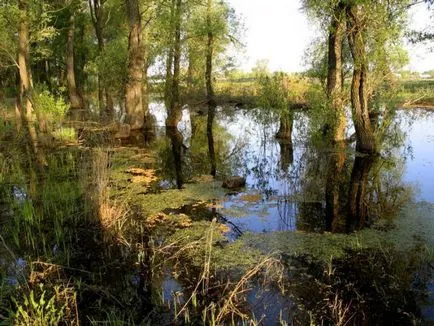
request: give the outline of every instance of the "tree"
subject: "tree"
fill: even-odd
[[[98,44],[98,53],[100,57],[104,50],[105,45],[104,26],[104,20],[108,19],[106,16],[104,5],[106,4],[107,0],[88,0],[91,18]],[[103,78],[100,72],[98,70],[98,99],[100,114],[103,120],[111,120],[113,117],[113,100],[107,86],[107,82]]]
[[[181,110],[182,106],[180,102],[180,89],[181,57],[181,32],[183,17],[183,5],[182,0],[173,0],[171,10],[173,21],[172,30],[170,35],[173,37],[173,42],[169,52],[167,67],[168,74],[167,72],[166,83],[168,83],[166,96],[168,96],[167,103],[168,101],[168,117],[166,121],[166,126],[170,128],[176,128],[181,118]]]
[[[125,0],[126,9],[129,27],[128,46],[128,77],[125,93],[125,103],[127,115],[127,120],[133,130],[141,129],[144,124],[145,113],[143,109],[143,97],[142,88],[144,64],[142,41],[142,26],[138,0]]]
[[[84,113],[85,105],[83,97],[77,86],[76,80],[75,67],[74,53],[75,15],[76,14],[74,8],[70,11],[69,23],[67,36],[66,57],[66,67],[67,81],[69,97],[71,105],[71,113],[73,117],[78,118],[82,117],[82,113]]]
[[[211,164],[211,170],[210,174],[215,177],[216,175],[216,156],[214,146],[213,127],[213,123],[215,115],[216,103],[214,96],[213,79],[213,67],[214,45],[214,37],[212,21],[213,0],[207,0],[206,20],[207,32],[206,60],[205,78],[206,82],[206,88],[208,107],[207,129],[209,156]]]
[[[329,29],[328,44],[328,58],[327,81],[327,95],[335,114],[336,123],[334,124],[333,137],[334,141],[343,141],[345,137],[346,119],[344,109],[343,86],[344,81],[343,78],[343,40],[345,33],[345,7],[342,1],[340,1],[335,5],[334,12]]]
[[[314,0],[308,0],[304,2],[306,10],[326,27],[329,33],[328,40],[327,92],[331,107],[337,113],[333,124],[334,140],[344,140],[345,122],[343,111],[344,98],[346,97],[343,93],[343,73],[345,64],[351,65],[353,75],[350,91],[353,121],[355,125],[358,151],[372,153],[378,150],[375,137],[375,128],[371,126],[372,114],[374,110],[372,100],[375,94],[381,91],[381,85],[389,80],[393,69],[403,64],[402,48],[400,43],[405,25],[405,15],[409,4],[408,0],[380,1],[373,2],[369,0],[355,1],[330,0],[325,2]],[[346,56],[343,51],[347,42],[351,55],[351,61],[344,62]]]
[[[18,28],[18,57],[19,87],[16,106],[24,126],[26,130],[32,154],[36,158],[40,168],[43,168],[46,164],[44,156],[38,147],[38,138],[35,126],[35,118],[34,109],[32,101],[33,89],[33,85],[29,63],[30,62],[29,41],[29,28],[28,7],[27,0],[18,0],[19,19]]]

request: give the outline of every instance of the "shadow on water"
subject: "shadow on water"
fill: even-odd
[[[11,316],[16,323],[26,324],[26,318],[42,318],[38,312],[57,318],[59,323],[73,324],[90,323],[100,320],[114,319],[125,314],[124,320],[130,322],[143,320],[152,308],[150,286],[148,240],[141,235],[127,231],[131,224],[143,232],[141,223],[134,222],[136,213],[121,203],[111,200],[108,191],[112,152],[107,149],[82,149],[53,150],[47,157],[47,168],[38,172],[19,150],[13,150],[1,157],[3,165],[1,191],[2,196],[1,207],[1,240],[0,277],[3,283],[5,279],[11,285],[20,285],[14,288],[2,287],[0,310],[8,305],[14,310],[31,298],[36,298],[34,309],[24,305],[25,312]],[[51,298],[55,306],[49,306]],[[134,241],[135,249],[129,246]],[[42,296],[46,301],[37,301]],[[138,262],[137,255],[142,257]]]
[[[97,324],[107,320],[129,324],[204,324],[213,319],[218,324],[241,324],[250,320],[268,325],[279,324],[409,324],[422,321],[419,301],[429,281],[430,270],[423,257],[426,244],[408,225],[401,229],[393,223],[405,208],[432,216],[432,205],[421,206],[411,202],[413,189],[404,181],[409,179],[402,148],[404,143],[388,137],[380,157],[362,156],[354,152],[355,143],[327,144],[315,142],[309,132],[309,120],[304,112],[294,112],[284,124],[275,117],[262,120],[256,111],[217,107],[206,117],[184,109],[178,128],[164,126],[165,112],[157,112],[156,125],[166,133],[158,133],[153,146],[156,158],[153,163],[138,160],[145,154],[132,146],[121,163],[118,156],[126,148],[70,148],[52,151],[47,157],[47,168],[40,172],[18,147],[1,154],[0,208],[2,245],[0,249],[1,281],[14,285],[8,294],[1,293],[1,303],[17,309],[12,296],[22,303],[30,291],[58,298],[56,309],[63,313],[61,321],[80,321],[84,324]],[[221,180],[234,174],[246,177],[247,187],[228,191],[221,189]],[[146,177],[157,183],[163,180],[173,181],[177,189],[162,189],[149,193],[140,188],[146,186]],[[164,209],[151,213],[141,201],[149,196],[166,205]],[[117,188],[118,177],[129,171],[126,183]],[[138,192],[128,192],[133,180],[139,182]],[[182,204],[174,200],[182,194],[186,194]],[[131,197],[121,197],[120,188]],[[422,190],[429,188],[421,178]],[[154,106],[152,111],[165,110]],[[212,188],[212,195],[203,194]]]
[[[170,138],[171,144],[171,151],[173,158],[173,163],[175,172],[176,180],[176,184],[178,189],[182,189],[184,181],[182,169],[183,153],[186,149],[183,144],[183,140],[184,138],[180,131],[176,128],[168,127],[167,126],[166,131],[167,136]]]
[[[271,124],[255,120],[255,113],[251,111],[226,111],[219,108],[216,120],[231,137],[228,142],[229,153],[237,152],[237,157],[223,173],[219,164],[216,173],[218,177],[238,174],[247,176],[247,188],[220,198],[210,207],[202,205],[203,214],[191,209],[197,205],[187,206],[177,212],[210,220],[215,218],[233,231],[227,234],[229,241],[236,241],[247,232],[268,234],[271,242],[275,231],[295,231],[312,232],[320,235],[328,232],[345,234],[360,231],[368,227],[386,232],[393,224],[392,220],[412,199],[412,187],[403,182],[405,159],[402,155],[403,142],[393,139],[384,144],[385,151],[379,156],[360,155],[354,151],[354,143],[341,143],[330,145],[312,143],[306,131],[306,121],[302,113],[295,113],[294,129],[282,139],[275,140],[276,128],[282,129],[282,125]],[[420,320],[420,313],[416,299],[421,293],[412,290],[406,293],[405,288],[412,284],[415,273],[429,274],[420,272],[421,261],[405,261],[395,247],[375,247],[364,249],[345,249],[343,255],[325,263],[310,255],[296,256],[289,255],[289,270],[296,271],[289,274],[286,285],[292,293],[290,301],[278,294],[276,289],[251,290],[246,308],[257,316],[262,316],[267,323],[274,323],[280,318],[289,322],[304,323],[329,320],[332,325],[340,319],[359,324],[383,322],[404,323]],[[261,290],[270,293],[279,308],[277,312],[265,308],[269,303]],[[336,268],[336,273],[324,278],[323,273],[329,268],[327,264]],[[190,156],[195,158],[195,136],[193,132]],[[299,310],[301,306],[318,315],[307,316]],[[382,259],[386,251],[393,258],[393,262]],[[394,283],[399,284],[395,292],[387,290]],[[379,279],[380,270],[389,276]],[[388,305],[388,300],[394,301],[392,311]],[[377,289],[370,286],[376,283],[381,284]],[[377,305],[373,302],[380,297],[381,301]],[[194,170],[199,171],[207,171],[207,167]],[[354,292],[360,293],[358,297],[354,298]],[[363,280],[355,286],[350,284]],[[199,164],[193,159],[190,164]],[[222,156],[217,149],[216,156]],[[403,313],[393,312],[395,308]],[[291,282],[300,286],[290,286]],[[261,238],[254,241],[260,244]],[[327,302],[325,307],[320,302]],[[313,290],[319,284],[319,289]]]

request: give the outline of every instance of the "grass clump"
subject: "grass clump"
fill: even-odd
[[[76,294],[72,288],[65,288],[61,286],[54,286],[51,290],[46,289],[43,284],[39,284],[35,289],[30,290],[27,294],[23,294],[19,299],[13,299],[13,304],[15,308],[10,314],[8,322],[15,325],[53,326],[61,324],[75,325],[79,325],[78,318],[76,314],[76,307],[77,303]]]
[[[55,139],[64,142],[70,142],[72,143],[77,141],[77,134],[74,128],[66,127],[62,127],[60,128],[55,130],[52,134]]]

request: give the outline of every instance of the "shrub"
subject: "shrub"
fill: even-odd
[[[66,127],[61,127],[53,132],[52,134],[54,137],[56,139],[61,141],[74,142],[77,140],[77,136],[76,132],[74,128]]]
[[[69,109],[69,105],[60,97],[56,97],[47,90],[39,90],[36,88],[34,99],[34,104],[37,113],[41,131],[47,132],[53,129],[61,124],[65,116]]]

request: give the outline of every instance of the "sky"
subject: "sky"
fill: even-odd
[[[303,57],[306,49],[318,33],[318,27],[307,19],[304,13],[300,10],[301,5],[299,0],[228,0],[243,19],[246,29],[244,40],[246,47],[243,54],[238,58],[242,69],[248,71],[254,66],[258,60],[267,59],[270,70],[275,71],[279,70],[290,72],[301,71],[305,69]],[[416,71],[424,71],[434,69],[434,51],[429,52],[426,45],[408,46],[411,62],[407,68]],[[420,30],[427,26],[434,21],[424,4],[420,4],[411,10],[411,27]],[[430,14],[434,15],[434,9]]]

